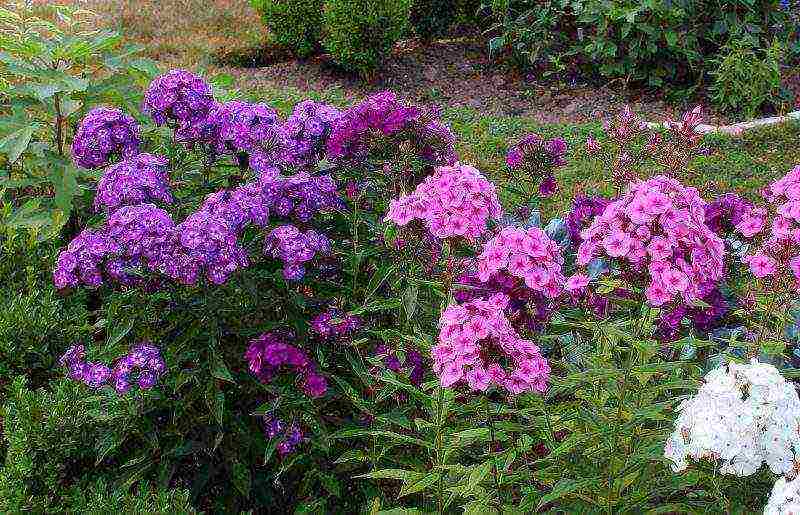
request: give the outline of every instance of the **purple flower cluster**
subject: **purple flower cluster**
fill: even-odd
[[[305,263],[313,259],[316,254],[330,255],[331,249],[331,242],[327,237],[311,229],[304,233],[292,225],[283,225],[272,230],[265,240],[264,253],[284,262],[283,276],[290,281],[300,281],[305,275]]]
[[[150,389],[155,385],[158,379],[166,370],[165,362],[161,356],[159,349],[148,342],[143,342],[136,345],[127,355],[116,362],[113,369],[102,363],[85,361],[85,350],[83,345],[71,346],[60,359],[59,363],[68,369],[68,375],[71,379],[82,382],[88,386],[95,388],[108,384],[119,394],[126,394],[131,388],[131,374],[138,372],[137,384],[142,389]]]
[[[557,184],[553,173],[554,169],[566,165],[566,155],[567,147],[565,142],[561,137],[545,140],[537,134],[532,133],[525,136],[514,146],[509,151],[506,158],[507,164],[512,171],[526,173],[532,180],[539,181],[539,193],[544,196],[549,196],[555,191]]]
[[[722,294],[719,288],[712,288],[700,299],[709,307],[691,306],[683,304],[677,306],[663,314],[658,323],[658,334],[664,341],[672,341],[679,338],[681,326],[684,319],[688,319],[692,324],[695,330],[701,333],[707,333],[715,329],[730,310],[729,303]]]
[[[160,126],[168,122],[175,122],[175,137],[177,141],[191,143],[200,140],[204,123],[209,112],[215,104],[211,88],[202,78],[188,71],[179,69],[170,71],[154,79],[146,91],[142,110],[149,114],[155,123]]]
[[[293,176],[287,177],[282,176],[271,180],[264,178],[260,181],[265,199],[277,216],[296,219],[301,222],[307,222],[318,212],[338,209],[343,207],[343,202],[337,192],[335,181],[328,175],[313,176],[304,171]]]
[[[168,204],[174,202],[170,190],[168,173],[166,167],[168,160],[164,157],[143,153],[131,157],[108,167],[98,183],[94,206],[96,210],[104,209],[108,212],[112,212],[121,206],[138,204],[158,201]]]
[[[105,271],[113,280],[126,285],[132,285],[139,282],[139,277],[131,272],[135,269],[145,267],[156,271],[173,255],[172,242],[174,224],[168,213],[152,204],[141,204],[134,206],[126,206],[117,210],[109,217],[105,231],[109,239],[113,241],[117,251],[105,264]]]
[[[217,105],[209,112],[203,132],[212,154],[216,155],[229,154],[237,157],[247,156],[249,166],[257,172],[271,176],[277,175],[278,171],[277,165],[286,162],[288,143],[280,124],[276,110],[263,103],[252,104],[240,101],[232,101]]]
[[[244,356],[249,366],[249,370],[263,383],[269,383],[283,369],[287,369],[296,374],[301,389],[307,396],[315,398],[320,397],[327,392],[327,383],[324,377],[316,371],[316,367],[305,352],[287,342],[291,336],[272,332],[263,334],[257,338],[251,340],[248,348]]]
[[[406,359],[401,362],[396,353],[386,345],[380,344],[375,349],[374,354],[381,359],[385,367],[397,374],[408,372],[409,382],[418,387],[422,382],[426,368],[421,354],[416,350],[409,348],[405,349]],[[378,370],[373,370],[374,374]]]
[[[580,233],[591,224],[594,218],[602,213],[611,201],[599,196],[590,197],[580,196],[575,198],[572,209],[566,217],[565,222],[570,239],[574,246],[580,245],[581,241]]]
[[[311,100],[305,100],[294,107],[292,115],[282,124],[283,131],[288,140],[288,152],[290,163],[295,166],[307,167],[316,164],[324,153],[332,125],[343,116],[342,112],[333,107],[323,103],[318,103]]]
[[[59,289],[77,286],[81,283],[93,288],[99,287],[103,281],[102,273],[106,258],[110,255],[118,253],[120,246],[102,230],[96,231],[85,229],[69,243],[66,249],[59,254],[53,276],[55,286]]]
[[[436,165],[453,165],[457,160],[454,146],[455,138],[449,128],[438,119],[438,115],[433,111],[424,111],[418,107],[402,103],[393,92],[385,91],[371,96],[348,110],[334,124],[327,146],[327,154],[330,159],[338,160],[360,161],[366,158],[376,138],[391,138],[395,144],[402,140],[410,140],[419,156]]]
[[[763,227],[765,212],[757,209],[750,203],[734,193],[726,193],[705,207],[705,221],[710,229],[720,236],[735,232],[749,237],[758,232]]]
[[[324,339],[339,338],[343,338],[353,333],[360,328],[362,324],[362,320],[357,316],[344,314],[339,310],[334,307],[324,312],[318,314],[310,323],[311,331]]]
[[[264,415],[263,420],[265,436],[270,439],[277,438],[281,439],[276,448],[280,456],[283,457],[294,452],[297,446],[305,440],[303,433],[298,424],[294,422],[287,427],[283,421],[272,415]]]
[[[76,165],[88,169],[97,169],[110,164],[112,158],[129,157],[138,153],[140,144],[139,128],[135,120],[118,109],[100,106],[89,111],[80,124],[75,134],[72,147],[73,158]]]

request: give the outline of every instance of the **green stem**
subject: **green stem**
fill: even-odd
[[[438,388],[437,405],[437,416],[436,457],[437,465],[442,467],[443,463],[443,412],[444,390],[441,386]],[[441,515],[444,513],[444,507],[443,490],[444,488],[443,479],[440,475],[437,485],[437,497],[438,513]]]
[[[500,486],[496,457],[494,453],[496,439],[495,438],[495,430],[492,416],[490,412],[490,402],[488,397],[484,397],[487,423],[489,427],[490,431],[489,455],[492,457],[492,471],[495,487],[498,497],[498,502],[500,499]],[[498,413],[499,411],[499,405],[498,407]]]

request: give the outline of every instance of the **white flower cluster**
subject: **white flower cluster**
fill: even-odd
[[[706,375],[705,382],[695,396],[682,402],[678,409],[680,413],[675,430],[665,444],[665,457],[673,462],[673,470],[678,472],[687,468],[687,458],[721,460],[721,473],[745,476],[755,473],[765,462],[776,475],[790,473],[794,468],[795,456],[800,454],[800,399],[793,385],[785,380],[774,366],[753,360],[748,364],[724,364]]]
[[[800,476],[791,481],[787,481],[785,477],[779,478],[774,486],[768,502],[764,511],[764,515],[800,515]]]

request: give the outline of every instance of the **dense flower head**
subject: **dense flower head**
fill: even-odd
[[[514,395],[526,392],[542,392],[546,391],[550,368],[537,346],[531,341],[523,339],[514,331],[504,313],[509,300],[504,294],[497,294],[487,299],[480,299],[461,304],[450,305],[441,316],[439,340],[432,350],[435,373],[439,376],[442,387],[449,387],[464,381],[473,391],[485,391],[492,385],[505,389]],[[504,368],[499,359],[507,361],[508,369]]]
[[[104,209],[111,212],[122,206],[156,202],[161,202],[167,204],[172,203],[173,199],[170,189],[166,158],[145,153],[141,153],[109,166],[98,183],[94,204],[96,210]]]
[[[636,274],[644,274],[650,278],[645,297],[652,306],[660,306],[676,299],[683,299],[687,304],[698,298],[721,279],[724,273],[724,243],[705,223],[705,203],[694,188],[685,187],[675,180],[661,175],[647,180],[631,184],[623,196],[610,204],[581,235],[583,241],[578,250],[578,265],[587,266],[594,257],[609,257]]]
[[[264,333],[251,341],[244,357],[248,363],[249,369],[262,383],[270,383],[277,374],[286,369],[295,374],[299,385],[303,392],[310,397],[319,397],[325,394],[327,390],[327,383],[324,377],[316,371],[316,366],[306,353],[288,342],[292,339],[292,335],[278,332]]]
[[[292,114],[287,118],[282,127],[288,141],[288,153],[290,165],[307,167],[316,164],[325,153],[327,142],[333,124],[343,116],[342,112],[327,104],[314,102],[313,100],[306,100],[295,105]]]
[[[118,109],[101,106],[91,109],[81,122],[75,134],[72,147],[73,158],[77,166],[89,169],[101,168],[111,163],[113,158],[128,157],[138,154],[140,143],[139,129],[135,120]]]
[[[523,279],[527,287],[550,298],[558,297],[564,288],[566,280],[562,272],[563,258],[559,246],[541,229],[534,227],[526,229],[505,226],[496,236],[487,242],[478,258],[477,271],[481,281],[489,281],[492,276],[499,271],[507,271],[511,276]]]
[[[115,241],[103,230],[96,231],[85,229],[70,242],[65,250],[61,251],[58,257],[53,275],[54,283],[57,289],[77,286],[83,284],[91,288],[98,288],[103,282],[103,268],[106,261],[110,256],[118,255],[121,249],[119,244]]]
[[[287,161],[288,142],[274,109],[263,103],[252,104],[240,101],[232,101],[215,105],[208,114],[203,132],[212,153],[219,155],[226,154],[237,156],[247,156],[249,165],[255,171],[264,174],[277,174],[277,167]]]
[[[696,460],[707,459],[721,462],[720,473],[746,477],[759,470],[765,462],[776,475],[793,471],[800,445],[800,399],[792,383],[786,381],[774,366],[753,360],[746,364],[724,364],[708,373],[695,397],[684,400],[678,408],[679,416],[675,424],[675,430],[666,442],[664,454],[672,463],[672,468],[677,472],[687,469],[689,458]]]
[[[574,200],[571,210],[566,217],[565,222],[570,240],[573,245],[577,247],[582,241],[580,235],[583,229],[589,226],[596,216],[600,215],[611,201],[603,197],[597,196],[590,197],[582,196],[578,196]]]
[[[176,123],[175,136],[177,141],[192,143],[200,139],[202,127],[209,112],[214,106],[212,87],[200,77],[186,70],[175,69],[156,77],[149,86],[145,94],[143,106],[143,111],[149,114],[155,123],[159,126],[171,121]]]
[[[131,387],[130,377],[132,373],[138,373],[137,385],[142,389],[150,389],[155,385],[158,379],[166,370],[166,366],[159,349],[148,342],[143,342],[136,345],[129,354],[117,361],[113,368],[98,362],[86,362],[84,345],[70,347],[58,362],[68,369],[68,374],[71,379],[82,382],[88,386],[95,388],[108,384],[119,394],[127,393]]]
[[[764,510],[764,515],[797,515],[800,511],[800,476],[797,476],[790,480],[782,476],[776,481]]]
[[[440,120],[438,111],[428,110],[422,112],[418,118],[410,126],[411,140],[415,147],[417,155],[430,163],[451,166],[456,165],[458,158],[455,147],[456,138],[449,126]]]
[[[170,215],[165,211],[152,204],[141,204],[133,206],[125,206],[117,210],[109,217],[106,227],[107,234],[119,247],[119,255],[110,260],[106,265],[106,271],[114,280],[123,284],[133,284],[138,281],[137,277],[129,273],[133,268],[145,267],[151,270],[157,270],[173,253],[172,241],[175,227]]]
[[[489,181],[474,167],[467,165],[457,165],[452,167],[439,167],[416,188],[414,192],[391,202],[386,219],[403,226],[415,219],[423,220],[430,233],[439,238],[445,238],[459,236],[477,240],[487,229],[487,222],[491,219],[497,219],[503,214],[494,184]]]
[[[506,163],[512,171],[528,175],[531,179],[539,181],[539,193],[547,197],[555,191],[557,184],[553,173],[554,169],[565,165],[567,146],[565,141],[559,137],[547,140],[534,133],[526,135],[508,151],[506,158]]]
[[[336,183],[330,175],[312,175],[306,172],[301,172],[292,176],[282,176],[271,178],[262,177],[259,182],[265,202],[271,206],[273,213],[277,216],[285,218],[292,218],[301,222],[307,222],[319,212],[326,212],[342,208],[344,204],[337,191]]]
[[[730,233],[737,233],[746,237],[751,237],[762,229],[764,225],[765,210],[756,208],[749,202],[734,193],[726,193],[705,206],[705,221],[710,229],[720,236],[724,236]]]
[[[282,458],[295,451],[297,446],[306,439],[299,425],[296,421],[287,426],[283,421],[271,414],[267,414],[263,416],[263,423],[265,436],[271,439],[278,438],[280,439],[276,446],[276,450]]]
[[[759,245],[754,246],[753,251],[743,259],[748,264],[751,272],[757,278],[779,276],[792,277],[796,287],[800,290],[800,166],[797,166],[783,177],[772,183],[766,188],[764,194],[775,214],[771,221],[766,219],[766,213],[758,210],[749,227],[750,231],[744,236],[751,237],[763,233],[763,238]]]
[[[247,251],[239,245],[236,221],[231,219],[232,211],[219,211],[207,204],[206,209],[202,209],[192,214],[176,227],[173,243],[175,251],[163,268],[165,274],[185,284],[195,284],[203,272],[213,284],[223,284],[233,272],[250,265]]]
[[[327,147],[328,156],[333,159],[343,159],[354,160],[363,159],[369,150],[370,138],[374,133],[386,137],[392,136],[408,128],[419,116],[421,111],[418,107],[406,105],[399,100],[394,92],[384,91],[373,95],[347,110],[342,117],[338,119],[334,125]]]
[[[351,334],[358,330],[362,324],[362,320],[358,316],[346,314],[335,308],[331,308],[315,316],[310,323],[311,331],[324,339],[337,338],[342,338]]]
[[[317,254],[326,255],[331,253],[331,242],[327,237],[311,229],[303,232],[293,225],[283,225],[272,230],[265,240],[264,253],[276,259],[283,261],[284,265],[283,275],[289,281],[300,281],[306,273],[305,264],[313,259]]]

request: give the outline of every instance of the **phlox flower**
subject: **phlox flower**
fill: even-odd
[[[100,168],[109,164],[115,159],[134,156],[139,153],[140,139],[138,123],[130,116],[125,114],[119,109],[101,106],[91,109],[80,123],[74,137],[72,147],[73,160],[77,166],[89,169]]]
[[[252,373],[263,383],[270,383],[275,375],[286,369],[296,374],[298,384],[303,392],[310,397],[315,398],[320,397],[327,392],[327,382],[323,376],[317,372],[316,366],[304,351],[290,344],[293,335],[274,332],[263,334],[251,341],[244,356]]]
[[[105,171],[98,184],[94,204],[96,210],[104,209],[110,213],[121,206],[155,202],[172,203],[173,199],[170,189],[168,173],[166,167],[168,162],[166,158],[145,153],[141,153],[110,166]]]
[[[175,69],[156,77],[150,84],[145,93],[143,105],[143,111],[149,115],[158,126],[163,125],[169,122],[173,122],[175,126],[175,140],[186,143],[193,143],[201,139],[204,123],[209,112],[215,105],[211,86],[200,77],[186,70]]]

